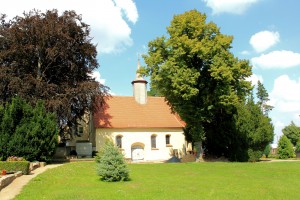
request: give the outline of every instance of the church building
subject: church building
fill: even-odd
[[[147,82],[137,71],[135,79],[132,82],[133,92],[133,96],[115,96],[107,97],[105,106],[87,120],[85,124],[79,127],[79,134],[72,140],[68,142],[67,147],[77,151],[78,157],[91,157],[92,151],[98,151],[103,145],[107,138],[112,139],[115,143],[123,152],[127,160],[136,161],[166,161],[173,157],[182,158],[186,153],[187,149],[187,145],[183,131],[185,124],[177,114],[171,112],[170,106],[166,102],[164,97],[147,97]],[[140,62],[138,62],[138,70],[140,67]]]
[[[106,100],[106,107],[100,112],[94,114],[94,119],[96,150],[100,148],[107,137],[112,139],[123,152],[125,156],[125,158],[134,161],[160,161],[167,160],[174,156],[180,158],[185,154],[187,146],[183,132],[183,128],[186,124],[176,114],[171,112],[169,105],[165,101],[164,97],[147,97],[147,82],[137,71],[135,79],[132,81],[133,91],[133,96],[112,96]],[[138,61],[138,69],[140,68],[140,64]]]

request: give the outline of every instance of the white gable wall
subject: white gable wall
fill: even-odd
[[[116,142],[116,136],[121,135],[122,137],[122,150],[124,154],[126,159],[132,159],[132,147],[138,145],[142,147],[143,161],[161,161],[170,159],[174,154],[174,150],[178,152],[177,156],[181,157],[185,154],[186,144],[185,137],[181,128],[172,128],[168,129],[164,128],[158,129],[160,128],[150,129],[152,128],[142,129],[121,129],[109,128],[111,129],[103,128],[97,128],[96,131],[96,150],[98,151],[104,143],[105,138],[109,138]],[[151,135],[156,134],[156,148],[151,148]],[[170,145],[166,145],[166,135],[170,135]]]

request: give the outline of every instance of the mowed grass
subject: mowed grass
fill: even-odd
[[[100,181],[99,177],[96,172],[96,164],[93,162],[80,162],[78,163],[69,163],[57,168],[51,169],[31,180],[29,184],[25,186],[22,192],[16,199],[18,200],[22,199],[26,200],[31,199],[70,199],[74,200],[113,199],[145,199],[149,200],[153,199],[157,200],[180,199],[231,199],[269,199],[273,200],[278,199],[300,199],[300,162],[276,162],[246,163],[228,163],[224,162],[198,163],[156,164],[129,164],[131,181],[123,182],[109,183]]]

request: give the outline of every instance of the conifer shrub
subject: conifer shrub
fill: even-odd
[[[292,143],[291,142],[285,135],[283,135],[278,142],[278,149],[277,154],[278,152],[278,158],[281,159],[294,158],[295,156],[295,154]]]
[[[268,158],[270,153],[271,153],[271,146],[269,143],[265,148],[263,154],[264,154],[266,158]]]
[[[43,101],[38,101],[35,106],[31,106],[25,101],[18,97],[12,99],[12,101],[2,106],[0,104],[0,159],[2,160],[13,159],[10,156],[22,157],[29,161],[47,161],[51,159],[55,152],[56,147],[58,143],[58,129],[56,115],[53,113],[46,112]]]
[[[124,156],[120,150],[111,140],[107,140],[104,145],[100,150],[98,154],[95,159],[98,166],[97,165],[98,171],[98,175],[101,176],[101,180],[106,182],[110,182],[125,181],[129,180],[129,172],[127,164],[124,158]]]

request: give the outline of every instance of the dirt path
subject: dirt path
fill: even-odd
[[[47,165],[44,167],[40,167],[31,172],[31,174],[29,175],[24,175],[15,179],[11,184],[4,188],[0,191],[0,200],[12,200],[14,197],[20,193],[22,189],[31,179],[44,172],[48,169],[57,167],[61,165],[62,164],[53,164],[55,165],[50,164],[52,165]]]

